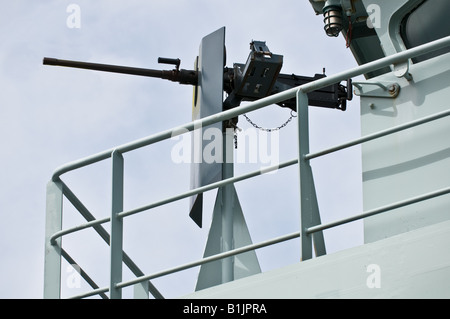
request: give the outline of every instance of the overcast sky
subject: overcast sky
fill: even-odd
[[[43,282],[46,185],[55,169],[68,162],[189,122],[192,108],[192,87],[155,79],[41,65],[43,57],[47,57],[150,68],[170,69],[171,65],[157,65],[157,57],[181,58],[181,68],[192,69],[203,36],[226,26],[227,66],[247,61],[250,40],[265,41],[272,53],[284,55],[283,73],[312,76],[326,68],[327,76],[354,67],[356,63],[343,38],[328,38],[323,30],[322,16],[316,16],[308,0],[239,0],[219,1],[203,0],[149,1],[127,0],[68,1],[58,0],[16,0],[2,2],[0,13],[0,133],[2,177],[0,181],[0,249],[2,256],[0,267],[0,298],[43,298]],[[182,201],[128,218],[125,223],[124,248],[146,274],[202,258],[216,192],[205,193],[204,227],[200,230],[188,216],[188,200]],[[298,169],[291,167],[235,185],[253,242],[258,242],[299,230]],[[189,189],[190,164],[175,164],[171,158],[171,150],[177,141],[171,140],[125,155],[125,209],[131,209]],[[359,213],[362,207],[360,149],[356,147],[312,162],[322,219],[325,222]],[[360,136],[359,103],[356,99],[349,103],[347,111],[311,108],[311,151],[319,150]],[[109,216],[110,202],[110,160],[76,172],[64,174],[62,178],[97,218]],[[64,237],[63,246],[102,287],[108,285],[108,246],[88,231]],[[294,240],[274,248],[257,250],[263,272],[299,261],[299,241]],[[329,253],[362,244],[362,227],[360,222],[324,232]],[[164,296],[174,297],[194,291],[198,268],[153,281]],[[273,106],[248,115],[260,126],[277,127],[290,117],[290,110]],[[296,124],[294,120],[279,132],[280,162],[297,157]],[[64,262],[62,272],[64,297],[85,292],[87,286],[75,287],[65,284],[72,273]],[[69,205],[65,205],[64,228],[85,222]],[[80,25],[67,24],[69,4],[76,4],[80,11]],[[239,163],[235,167],[235,175],[259,169],[262,164]],[[240,116],[238,126],[245,130],[252,127]],[[123,278],[132,278],[126,270]]]

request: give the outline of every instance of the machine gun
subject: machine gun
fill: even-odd
[[[252,41],[250,45],[251,51],[247,60],[246,64],[235,63],[232,68],[224,67],[223,80],[223,89],[228,95],[223,104],[224,110],[239,106],[242,101],[252,101],[325,77],[325,74],[317,74],[313,77],[309,77],[292,74],[280,74],[283,61],[283,56],[271,53],[265,43],[261,41]],[[174,65],[176,69],[168,70],[159,70],[74,61],[44,57],[43,64],[118,73],[142,76],[159,78],[177,82],[181,84],[198,86],[198,70],[180,69],[181,59],[158,58],[158,63]],[[352,99],[351,79],[349,80],[346,87],[340,84],[333,85],[308,93],[309,105],[346,110],[346,101]],[[295,98],[278,103],[282,107],[288,107],[296,112],[296,105]]]
[[[280,74],[283,61],[283,56],[273,54],[266,45],[266,43],[261,41],[254,41],[250,43],[251,51],[247,60],[246,64],[234,64],[233,69],[225,68],[224,91],[228,93],[228,97],[224,102],[224,108],[227,109],[238,106],[243,101],[252,101],[287,90],[294,87],[325,77],[325,74],[317,74],[313,77],[309,77],[292,74]],[[352,99],[351,80],[349,80],[346,87],[340,84],[332,85],[319,90],[314,91],[308,94],[309,104],[315,106],[346,110],[346,101]],[[295,98],[278,103],[278,105],[289,108],[296,111],[296,103]]]

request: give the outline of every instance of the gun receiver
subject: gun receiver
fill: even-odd
[[[251,52],[245,64],[235,63],[232,69],[225,66],[223,76],[223,89],[228,95],[223,104],[224,110],[239,106],[242,101],[252,101],[325,77],[325,74],[317,74],[313,77],[300,76],[293,74],[280,74],[284,56],[272,54],[264,42],[260,41],[253,41],[250,45]],[[186,85],[198,86],[198,71],[179,69],[181,59],[159,58],[157,63],[176,65],[174,70],[159,70],[74,61],[44,57],[43,64],[117,73],[159,78],[168,80]],[[347,87],[337,84],[326,87],[308,94],[309,105],[346,110],[346,101],[352,99],[352,88],[351,80],[347,80]],[[294,98],[277,104],[282,107],[288,107],[296,112],[296,102]]]
[[[229,95],[224,102],[224,108],[227,109],[239,106],[242,101],[253,101],[266,96],[278,93],[303,84],[311,82],[324,77],[324,74],[317,74],[313,77],[300,76],[293,74],[280,74],[284,56],[272,54],[264,41],[251,41],[250,46],[251,52],[247,60],[246,64],[239,64],[235,63],[233,69],[225,68],[224,89]],[[351,80],[347,80],[347,87],[340,84],[336,84],[308,93],[309,105],[346,110],[346,101],[352,99],[352,88]],[[296,99],[290,99],[276,104],[296,111]]]

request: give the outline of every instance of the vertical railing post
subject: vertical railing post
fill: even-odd
[[[51,181],[47,184],[46,211],[45,242],[44,278],[44,298],[49,299],[59,299],[61,295],[61,249],[62,241],[59,237],[53,245],[50,241],[51,236],[62,229],[63,192],[63,188],[62,183],[58,181],[56,182]]]
[[[298,126],[299,156],[299,170],[300,192],[300,234],[301,232],[300,260],[304,261],[312,258],[312,237],[306,233],[306,229],[310,226],[311,211],[310,200],[310,189],[311,181],[309,177],[308,170],[309,162],[305,160],[305,155],[309,153],[309,122],[308,99],[307,94],[298,89],[297,94],[297,104]]]
[[[111,219],[110,250],[110,299],[120,299],[122,296],[122,292],[120,288],[116,288],[116,284],[122,281],[122,271],[123,249],[123,219],[117,216],[117,214],[123,211],[124,176],[124,162],[122,154],[115,150],[112,154],[112,196]]]
[[[222,207],[221,214],[222,212],[221,233],[221,239],[222,253],[233,249],[234,241],[234,232],[233,227],[234,221],[233,192],[233,184],[227,184],[222,189]],[[233,144],[234,132],[232,128],[226,128],[223,133],[223,156],[222,175],[222,179],[232,178],[234,174],[233,154],[234,154]],[[222,259],[222,283],[230,282],[234,280],[234,257],[230,257]]]
[[[315,252],[318,256],[326,254],[325,244],[322,232],[314,234],[314,242],[313,241],[313,235],[308,234],[306,230],[310,227],[321,223],[317,199],[312,171],[309,161],[305,157],[309,152],[309,121],[308,98],[307,94],[298,89],[297,94],[298,133],[299,149],[299,167],[300,189],[300,216],[301,248],[300,257],[302,261],[312,258],[312,249],[314,244]]]

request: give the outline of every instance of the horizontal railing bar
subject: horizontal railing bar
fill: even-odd
[[[85,298],[96,295],[108,292],[109,291],[109,287],[105,287],[101,288],[95,289],[94,290],[81,294],[73,296],[67,299],[80,299]]]
[[[381,207],[373,209],[351,217],[346,218],[336,221],[328,223],[307,228],[306,231],[307,234],[311,234],[317,232],[330,228],[341,225],[361,219],[392,210],[427,200],[450,193],[450,187],[444,188],[437,191],[432,192],[422,195],[414,197],[401,201]]]
[[[391,55],[359,66],[349,70],[345,71],[301,85],[298,89],[305,93],[308,93],[339,82],[364,74],[374,71],[387,66],[405,62],[409,59],[450,46],[450,36],[449,36],[423,44],[419,46],[406,50]]]
[[[110,217],[105,217],[107,218],[98,219],[79,225],[63,230],[57,232],[50,237],[50,241],[51,245],[56,245],[56,241],[58,238],[68,234],[76,232],[87,228],[94,227],[99,225],[110,221]]]
[[[275,170],[284,168],[298,163],[298,159],[294,159],[289,161],[276,165],[271,166],[266,168],[245,174],[235,177],[229,178],[197,188],[175,196],[168,198],[162,200],[151,204],[140,207],[135,209],[122,212],[117,215],[119,217],[124,217],[157,207],[179,200],[193,196],[197,194],[201,193],[217,188],[222,187],[228,184],[235,183],[241,181],[264,174]]]
[[[391,134],[433,121],[450,115],[450,110],[447,110],[425,117],[400,125],[384,130],[371,134],[365,136],[324,150],[312,153],[305,155],[304,159],[309,160],[341,150],[369,141]]]
[[[235,183],[247,179],[260,175],[296,164],[299,159],[294,159],[292,160],[275,165],[259,170],[253,172],[230,178],[204,186],[192,190],[179,195],[175,196],[147,205],[131,210],[122,212],[118,214],[118,217],[124,217],[144,211],[175,201],[185,198],[214,189],[215,188],[221,187],[231,183]],[[52,245],[56,244],[56,240],[60,237],[72,233],[88,228],[97,226],[110,221],[110,217],[105,217],[105,218],[92,221],[63,230],[57,232],[50,237],[50,241]],[[109,241],[109,233],[108,235],[108,243]]]
[[[211,262],[228,257],[236,255],[275,244],[285,241],[290,240],[297,238],[301,236],[300,232],[296,232],[286,235],[282,236],[269,240],[256,244],[249,245],[218,254],[208,257],[202,259],[194,262],[189,263],[169,269],[150,275],[143,276],[129,281],[119,283],[115,286],[118,288],[122,288],[139,283],[140,282],[156,278],[173,273],[191,268],[207,263]]]
[[[123,288],[148,280],[156,278],[173,273],[191,268],[210,262],[236,255],[268,246],[297,238],[301,236],[300,232],[296,232],[278,237],[256,244],[249,245],[212,256],[204,258],[200,260],[175,267],[156,273],[149,275],[139,277],[129,281],[119,283],[115,286],[118,288]],[[100,293],[109,291],[109,287],[103,287],[105,288],[98,289],[79,295],[71,297],[71,299],[83,298],[99,294]]]
[[[86,166],[105,159],[109,158],[114,150],[124,153],[133,150],[176,136],[183,134],[187,131],[191,131],[199,127],[203,127],[233,118],[245,113],[253,111],[269,105],[295,97],[298,90],[307,93],[378,69],[390,65],[406,61],[408,59],[440,49],[450,45],[450,36],[449,36],[395,54],[378,60],[367,63],[349,70],[302,85],[258,100],[245,105],[218,113],[156,134],[131,142],[122,145],[64,165],[56,169],[51,177],[53,181],[57,180],[61,175],[72,170]]]

